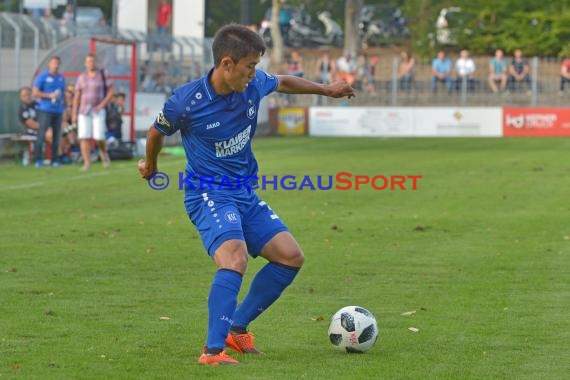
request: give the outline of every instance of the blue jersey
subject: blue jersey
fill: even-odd
[[[256,75],[249,83],[244,92],[233,92],[227,95],[216,94],[209,81],[213,68],[208,74],[194,81],[177,88],[165,104],[154,123],[154,127],[163,135],[171,135],[179,130],[181,134],[187,160],[186,173],[194,189],[186,185],[186,190],[200,190],[200,183],[205,177],[217,189],[233,190],[243,185],[245,178],[257,176],[258,166],[251,148],[251,140],[255,134],[257,123],[257,116],[260,100],[278,87],[278,78],[261,70],[256,70]]]
[[[64,77],[59,73],[53,75],[48,71],[44,71],[37,76],[34,83],[34,87],[45,93],[51,94],[57,91],[59,92],[58,98],[53,102],[52,99],[44,98],[40,98],[39,103],[38,110],[56,114],[62,114],[65,106],[64,103],[65,81]]]

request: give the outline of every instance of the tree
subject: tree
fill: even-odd
[[[284,54],[284,45],[282,36],[280,31],[279,24],[279,18],[280,0],[272,0],[271,32],[272,44],[273,42],[273,48],[271,52],[271,62],[273,66],[278,65],[283,62]]]
[[[345,8],[344,45],[345,50],[352,52],[357,54],[360,46],[360,40],[358,30],[359,17],[360,13],[360,9],[362,8],[363,0],[345,0]]]

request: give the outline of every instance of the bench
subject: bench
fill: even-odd
[[[31,162],[33,162],[34,150],[34,145],[36,141],[36,136],[24,134],[11,134],[10,137],[10,141],[14,144],[15,148],[15,162],[18,163],[21,158],[23,163],[26,167]],[[46,159],[51,160],[51,148],[46,149]]]

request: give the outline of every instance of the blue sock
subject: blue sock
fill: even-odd
[[[213,281],[208,300],[209,316],[207,344],[206,345],[208,349],[224,349],[225,341],[232,323],[232,319],[237,303],[237,298],[242,282],[242,275],[235,271],[227,269],[221,269],[217,271]]]
[[[245,328],[266,309],[278,299],[285,288],[290,285],[296,276],[299,269],[276,263],[270,262],[263,267],[257,274],[252,282],[249,292],[242,303],[234,314],[233,325],[237,327]]]

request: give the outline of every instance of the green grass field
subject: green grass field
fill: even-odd
[[[206,301],[214,269],[184,211],[181,192],[172,185],[165,191],[152,191],[136,172],[136,162],[115,162],[107,172],[98,165],[89,173],[80,173],[77,166],[41,170],[2,163],[0,182],[0,379],[532,379],[567,379],[570,369],[570,139],[344,139],[276,138],[258,140],[253,144],[264,175],[328,175],[342,171],[370,175],[422,174],[416,191],[375,191],[369,187],[359,191],[263,191],[259,193],[288,225],[306,253],[306,263],[296,281],[273,307],[250,326],[265,356],[236,356],[243,364],[237,367],[205,368],[195,363],[205,338],[207,316]],[[376,315],[381,329],[377,345],[365,355],[338,353],[327,341],[328,318],[346,304],[366,307]],[[184,164],[181,158],[163,157],[159,168],[175,179]],[[243,288],[248,287],[253,274],[264,264],[261,259],[250,261]],[[415,310],[413,317],[400,315]]]

